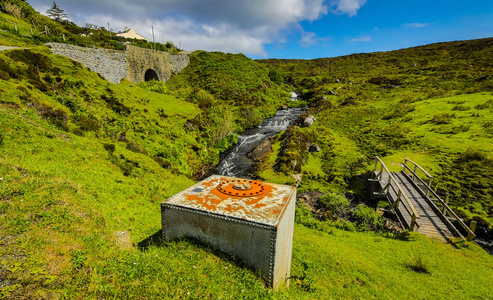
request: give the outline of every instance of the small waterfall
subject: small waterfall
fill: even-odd
[[[232,147],[227,153],[225,157],[221,160],[217,168],[218,174],[227,176],[244,177],[253,164],[253,161],[247,157],[247,154],[254,150],[260,143],[262,141],[274,135],[279,132],[287,129],[305,109],[300,108],[291,108],[287,109],[279,110],[274,117],[264,120],[260,125],[253,129],[247,130],[244,134],[239,136],[237,144]]]
[[[291,93],[290,91],[290,97],[291,101],[297,101],[298,99],[298,94],[297,96],[296,92],[292,91]]]

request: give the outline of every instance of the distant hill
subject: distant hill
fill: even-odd
[[[370,168],[369,163],[374,154],[381,156],[391,165],[398,165],[406,156],[427,167],[435,177],[435,187],[443,194],[449,191],[452,205],[469,221],[472,217],[491,230],[493,222],[493,144],[491,126],[493,119],[493,38],[475,40],[440,43],[394,51],[356,54],[341,57],[306,60],[274,59],[257,61],[264,65],[276,68],[282,74],[285,83],[292,85],[299,94],[311,103],[311,112],[319,119],[314,127],[299,129],[306,134],[313,133],[312,142],[322,145],[322,154],[313,154],[303,161],[306,166],[303,172],[307,179],[313,178],[317,186],[321,180],[328,184],[346,189],[353,176]],[[312,168],[308,165],[316,161],[319,168]],[[311,184],[305,182],[309,190]]]

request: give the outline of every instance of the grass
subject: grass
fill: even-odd
[[[458,209],[481,211],[474,218],[480,220],[484,227],[492,229],[493,215],[491,169],[488,158],[493,155],[491,139],[493,87],[490,79],[480,80],[482,74],[493,68],[488,58],[493,52],[493,38],[460,42],[442,43],[394,51],[309,60],[262,60],[258,62],[277,69],[285,80],[292,82],[295,89],[308,99],[312,106],[309,110],[318,120],[312,127],[316,138],[310,142],[321,144],[320,167],[315,167],[314,158],[309,158],[303,167],[306,179],[300,186],[301,190],[322,190],[326,187],[339,192],[351,190],[351,179],[372,169],[373,158],[377,155],[387,162],[392,171],[398,171],[406,157],[420,164],[433,175],[436,188],[442,196],[447,192],[451,192],[450,205]],[[484,160],[472,159],[466,162],[459,159],[469,149],[477,149],[483,153]],[[474,65],[469,63],[471,57],[477,59]],[[472,215],[463,214],[469,222]],[[314,184],[309,178],[318,178]],[[320,169],[325,173],[321,176]]]
[[[293,183],[291,176],[274,171],[286,150],[299,160],[304,179],[298,191],[348,191],[351,178],[367,171],[375,154],[381,155],[390,165],[408,157],[430,169],[441,183],[438,187],[470,194],[470,200],[457,192],[452,199],[472,218],[490,219],[491,171],[491,96],[487,82],[476,82],[475,77],[489,69],[489,50],[488,41],[471,41],[465,49],[458,43],[447,44],[454,61],[428,59],[438,45],[395,53],[363,54],[329,60],[299,61],[271,61],[266,67],[241,55],[199,52],[192,55],[192,64],[163,87],[153,90],[126,82],[116,85],[107,82],[81,65],[50,53],[46,47],[0,52],[0,138],[0,297],[45,299],[130,298],[312,299],[317,298],[488,298],[492,289],[493,259],[474,243],[445,244],[412,232],[406,238],[387,233],[358,232],[352,223],[335,220],[321,221],[314,218],[310,211],[297,207],[290,289],[274,292],[264,286],[260,276],[231,257],[193,241],[186,240],[163,243],[158,237],[161,227],[160,202],[194,183],[194,176],[216,163],[221,152],[233,143],[237,132],[255,124],[282,105],[289,87],[280,83],[280,78],[293,81],[314,106],[310,112],[316,115],[316,125],[296,129],[279,135],[272,152],[259,168],[259,174],[269,182]],[[12,45],[34,45],[9,29],[0,35]],[[377,220],[373,210],[360,205],[357,212],[362,224]],[[461,57],[471,52],[474,47],[478,57],[472,72]],[[320,145],[319,153],[299,153],[308,143]],[[268,77],[275,66],[282,77],[277,76]],[[448,114],[444,123],[433,118]],[[400,83],[402,88],[385,87],[389,84]],[[420,69],[406,68],[414,61]],[[455,78],[449,70],[458,70]],[[322,94],[333,99],[321,100]]]

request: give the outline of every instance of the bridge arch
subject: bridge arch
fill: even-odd
[[[146,81],[155,80],[159,81],[159,77],[157,73],[153,69],[149,69],[145,72],[144,79]]]

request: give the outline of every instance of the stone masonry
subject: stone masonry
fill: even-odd
[[[169,53],[130,46],[126,46],[125,51],[113,50],[98,48],[89,48],[59,43],[47,43],[53,53],[64,56],[79,62],[91,70],[100,74],[109,81],[116,84],[125,78],[132,82],[137,83],[144,81],[146,71],[150,69],[156,72],[160,81],[167,81],[173,73],[178,73],[188,65],[190,61],[186,54],[170,55]]]

